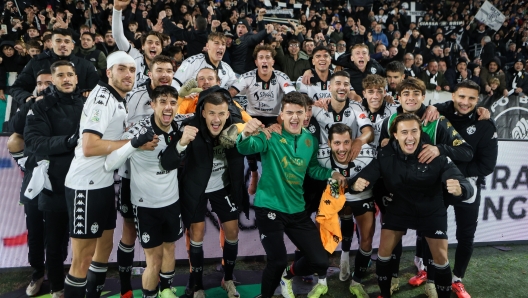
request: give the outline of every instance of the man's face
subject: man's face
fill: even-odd
[[[525,65],[521,62],[516,62],[514,65],[515,72],[516,71],[518,72],[523,70],[524,66]]]
[[[183,52],[179,52],[179,53],[174,54],[173,59],[177,62],[182,62],[183,60]]]
[[[380,32],[381,34],[382,28],[380,24],[379,24],[378,23],[375,27],[375,32],[379,34]]]
[[[60,57],[65,57],[70,55],[74,47],[74,44],[71,36],[66,36],[59,34],[54,34],[52,37],[52,43],[53,51]]]
[[[395,90],[398,84],[400,84],[403,80],[403,74],[402,74],[399,72],[387,71],[386,75],[389,87],[391,90]]]
[[[144,54],[147,59],[147,60],[151,60],[156,56],[161,54],[162,50],[162,45],[160,39],[155,35],[148,35],[145,40],[145,42],[142,47]]]
[[[407,113],[413,113],[417,111],[421,106],[423,102],[425,97],[420,90],[410,89],[405,89],[401,92],[399,100],[401,104],[403,111]]]
[[[391,58],[395,57],[398,53],[398,49],[395,47],[391,47],[389,50],[390,58]]]
[[[418,53],[415,57],[415,65],[419,67],[420,66],[423,64],[423,56],[419,54]]]
[[[313,54],[312,62],[315,67],[318,71],[324,72],[328,71],[329,68],[331,63],[331,58],[330,54],[326,51],[318,51]]]
[[[428,65],[428,69],[431,74],[434,75],[438,72],[438,63],[436,62],[430,62]]]
[[[459,72],[461,72],[467,70],[467,64],[463,62],[462,62],[458,64],[457,65],[456,67]]]
[[[6,57],[11,57],[13,56],[15,52],[14,48],[9,46],[8,48],[7,46],[3,48],[3,52]]]
[[[488,68],[491,73],[492,71],[492,73],[497,71],[498,70],[498,66],[496,62],[492,61],[491,63],[490,61]]]
[[[306,117],[306,111],[304,107],[300,105],[288,103],[283,106],[280,116],[283,121],[284,129],[288,132],[292,134],[300,134]]]
[[[315,47],[315,45],[313,41],[309,41],[305,43],[305,50],[308,55],[312,55],[313,51],[313,50]]]
[[[65,93],[71,93],[75,90],[77,83],[77,77],[72,67],[70,66],[60,66],[55,69],[55,73],[51,74],[53,84],[57,89],[59,91]]]
[[[406,54],[404,58],[404,63],[405,67],[409,68],[413,65],[415,61],[414,62],[414,58],[412,54]]]
[[[370,56],[367,49],[363,47],[358,47],[352,51],[352,55],[351,58],[354,63],[358,68],[359,69],[363,71],[366,67],[366,66],[370,59]]]
[[[437,47],[433,49],[433,53],[437,56],[441,56],[443,52],[442,48],[438,47]]]
[[[125,93],[131,91],[134,85],[135,79],[136,65],[133,63],[128,63],[124,64],[117,64],[113,65],[112,69],[107,69],[107,77],[108,75],[110,85],[115,88],[118,92]]]
[[[334,133],[332,136],[332,140],[328,141],[331,151],[333,157],[335,161],[342,164],[346,164],[351,150],[352,140],[350,134],[347,132],[340,134]]]
[[[209,40],[206,45],[208,52],[209,57],[212,61],[213,62],[217,62],[221,61],[225,52],[226,48],[226,44],[225,39],[223,39],[217,38],[213,40]]]
[[[109,46],[113,46],[115,45],[115,41],[113,37],[111,32],[109,32],[105,34],[104,39],[105,43]]]
[[[197,79],[196,77],[198,88],[205,90],[213,86],[216,86],[220,84],[220,81],[217,80],[217,76],[214,70],[212,69],[206,68],[208,69],[202,69],[197,75]]]
[[[91,36],[87,34],[83,35],[82,34],[81,41],[81,47],[84,49],[88,49],[92,48],[95,44],[95,43]]]
[[[257,53],[257,57],[256,58],[255,63],[258,69],[258,73],[264,75],[264,76],[271,75],[271,74],[273,70],[274,60],[270,51],[264,50],[262,50]]]
[[[341,53],[346,51],[346,42],[344,41],[339,41],[337,44],[337,52]]]
[[[38,37],[39,35],[39,34],[38,30],[34,28],[29,28],[27,32],[28,32],[28,36],[31,38]]]
[[[372,88],[364,89],[363,91],[363,95],[364,97],[367,101],[369,108],[371,108],[377,110],[382,106],[385,94],[385,90],[383,85],[383,87],[376,88]]]
[[[238,24],[236,28],[237,36],[240,37],[245,34],[248,33],[247,27],[243,24]]]
[[[292,43],[290,44],[289,45],[288,50],[291,55],[296,55],[298,54],[300,50],[299,45],[299,43]]]
[[[225,1],[224,4],[227,10],[230,10],[232,6],[231,1]]]
[[[40,95],[43,90],[44,90],[52,84],[52,78],[51,74],[42,74],[37,77],[37,95]]]
[[[308,105],[306,110],[306,114],[305,118],[303,122],[303,127],[307,128],[308,127],[312,116],[313,116],[313,112],[312,110],[313,106],[312,105]]]
[[[516,50],[516,44],[512,42],[511,44],[510,42],[509,49],[510,51],[515,52]]]
[[[414,153],[419,145],[421,133],[420,129],[420,125],[417,121],[412,120],[408,121],[400,121],[397,125],[397,130],[394,136],[398,143],[403,153],[409,155]]]
[[[337,102],[345,102],[347,99],[348,94],[350,90],[350,79],[344,76],[335,76],[331,81],[329,87],[329,91],[331,92],[332,96],[332,102],[336,101]]]
[[[138,25],[136,24],[129,24],[129,30],[134,33],[137,31]]]
[[[38,48],[30,48],[28,51],[29,55],[32,57],[33,57],[40,54],[41,52],[42,51]]]
[[[442,42],[443,40],[443,35],[441,34],[437,34],[436,39],[437,42]]]
[[[151,106],[154,112],[155,121],[158,126],[163,130],[164,130],[170,127],[171,123],[175,116],[177,112],[178,106],[178,99],[171,96],[163,95],[151,101]]]
[[[420,32],[417,30],[413,30],[412,33],[412,35],[415,39],[419,37]]]
[[[173,68],[171,63],[156,63],[152,65],[152,69],[149,72],[149,78],[151,79],[153,87],[155,88],[162,85],[171,85],[172,81],[172,78],[174,74]]]
[[[220,134],[229,116],[228,104],[224,102],[219,105],[215,105],[210,103],[206,103],[202,112],[202,116],[204,117],[208,130],[211,136],[216,137]]]
[[[452,98],[455,110],[461,115],[465,115],[472,112],[475,108],[478,102],[478,91],[473,89],[467,88],[458,88],[456,92],[452,94]]]
[[[440,73],[445,73],[447,69],[447,66],[445,61],[441,61],[439,62],[438,63],[438,71],[442,72]]]

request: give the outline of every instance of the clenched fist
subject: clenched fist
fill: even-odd
[[[366,189],[369,186],[370,182],[362,178],[358,178],[358,180],[354,183],[353,188],[354,191],[356,191],[360,192]]]
[[[195,139],[196,136],[198,132],[198,128],[191,126],[185,126],[183,132],[182,136],[179,142],[181,146],[186,146]]]
[[[454,179],[448,179],[446,182],[446,187],[448,192],[453,195],[456,196],[461,196],[462,194],[462,189],[458,180]]]
[[[259,130],[265,127],[264,126],[262,123],[262,122],[255,118],[254,118],[249,121],[246,124],[243,131],[244,136],[247,137],[254,134],[258,133]]]

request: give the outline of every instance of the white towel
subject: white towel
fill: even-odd
[[[44,188],[45,188],[51,191],[52,189],[48,174],[49,162],[48,160],[43,160],[38,162],[38,166],[34,168],[31,179],[24,193],[27,198],[32,199],[36,197],[42,190]]]

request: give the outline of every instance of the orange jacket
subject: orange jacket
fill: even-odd
[[[340,223],[338,212],[342,209],[346,201],[343,189],[339,187],[339,194],[338,199],[331,195],[330,185],[327,185],[327,187],[322,195],[317,215],[316,220],[320,225],[320,235],[324,248],[330,253],[334,252],[342,238]]]

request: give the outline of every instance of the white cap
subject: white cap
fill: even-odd
[[[110,69],[113,65],[118,64],[135,64],[135,61],[130,55],[123,51],[118,51],[111,53],[107,58],[107,69]]]

